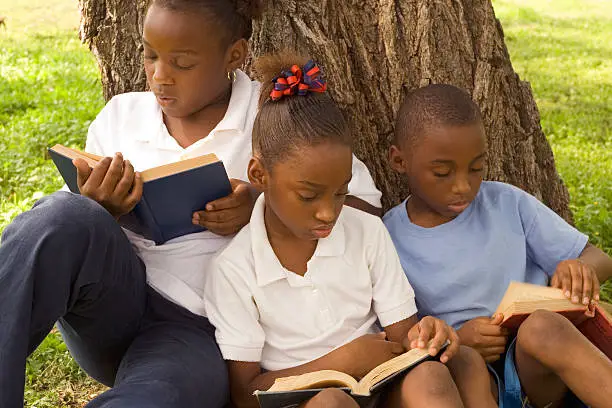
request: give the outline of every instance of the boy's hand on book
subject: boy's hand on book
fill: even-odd
[[[503,314],[497,314],[491,318],[489,317],[479,317],[468,321],[457,331],[462,344],[473,348],[480,353],[487,362],[491,363],[499,360],[502,353],[504,353],[509,333],[507,329],[501,327],[500,325],[503,320]]]
[[[214,233],[222,236],[231,235],[236,233],[249,222],[255,201],[254,193],[252,193],[250,183],[235,179],[229,179],[233,190],[230,195],[211,202],[206,205],[206,210],[194,213],[192,220],[193,224],[202,226]]]
[[[130,212],[140,200],[142,195],[143,182],[139,174],[135,172],[132,165],[128,160],[124,161],[121,154],[117,153],[113,158],[107,157],[100,161],[92,170],[83,159],[75,159],[73,163],[77,170],[77,185],[82,195],[92,199],[100,204],[112,215],[117,218]]]
[[[364,376],[377,366],[405,352],[404,348],[400,343],[387,341],[385,332],[375,334],[370,334],[364,335],[343,346],[336,351],[341,354],[340,360],[347,365],[342,371],[358,379]]]
[[[573,303],[581,303],[588,306],[590,303],[599,301],[599,294],[600,290],[599,281],[594,269],[588,264],[578,259],[572,259],[563,261],[559,263],[551,280],[550,286],[562,289],[565,296],[570,299]]]
[[[432,356],[436,356],[448,340],[450,343],[440,358],[441,363],[446,363],[458,352],[460,344],[459,338],[455,330],[442,320],[429,316],[425,316],[409,330],[407,337],[407,344],[405,344],[406,349],[421,348],[425,348],[431,339],[428,352]]]

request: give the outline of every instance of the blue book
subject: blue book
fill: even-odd
[[[204,231],[203,227],[193,225],[191,221],[194,212],[204,210],[207,203],[226,196],[233,192],[223,164],[214,154],[207,155],[152,168],[141,172],[144,184],[142,198],[132,212],[118,219],[121,226],[147,238],[160,245],[172,239],[188,234]],[[84,159],[92,168],[104,157],[98,156],[60,145],[56,145],[48,149],[51,157],[71,192],[79,194],[76,169],[72,162],[76,158]]]

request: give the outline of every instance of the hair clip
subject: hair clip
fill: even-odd
[[[304,65],[303,70],[297,65],[293,65],[289,71],[284,71],[278,76],[273,79],[274,87],[270,94],[272,100],[277,101],[286,96],[297,95],[304,96],[311,92],[324,93],[327,89],[327,83],[321,77],[321,72],[319,68],[312,59]]]

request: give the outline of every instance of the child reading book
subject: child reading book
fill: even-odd
[[[377,395],[385,406],[472,407],[495,406],[484,362],[472,349],[458,347],[454,331],[440,320],[429,317],[417,320],[413,291],[403,272],[392,243],[380,219],[371,215],[343,206],[351,178],[351,135],[342,114],[325,92],[327,85],[321,78],[318,66],[304,58],[284,54],[260,58],[255,67],[264,84],[260,109],[253,127],[253,158],[249,165],[249,180],[264,193],[258,198],[249,223],[217,257],[207,277],[205,296],[208,317],[216,328],[216,338],[229,370],[232,403],[238,407],[258,406],[254,391],[293,390],[297,387],[272,386],[277,379],[323,370],[333,370],[337,373],[319,373],[320,384],[343,375],[345,386],[352,382],[346,377],[361,378],[381,364],[407,350],[426,347],[427,341],[432,340],[425,354],[438,355],[446,341],[451,342],[436,361],[424,361]],[[332,389],[305,402],[307,407],[356,406],[351,396]],[[358,394],[369,395],[373,381]],[[377,321],[384,327],[384,333],[379,333]]]
[[[508,184],[485,181],[487,143],[479,109],[466,92],[449,85],[430,85],[408,94],[398,114],[394,141],[390,151],[391,165],[406,178],[411,194],[405,201],[387,213],[384,220],[398,251],[404,270],[414,287],[420,312],[443,319],[457,330],[463,344],[476,348],[487,361],[496,363],[497,371],[505,382],[505,391],[500,397],[500,404],[507,408],[530,406],[539,407],[560,407],[572,392],[592,407],[607,407],[612,399],[612,362],[583,336],[567,318],[549,311],[539,310],[532,314],[521,324],[517,334],[501,326],[504,315],[494,314],[511,280],[560,288],[571,301],[585,305],[599,300],[599,283],[612,276],[612,260],[601,251],[588,243],[588,239],[532,196]]]
[[[144,63],[150,92],[128,93],[113,98],[90,125],[85,151],[106,158],[91,169],[85,161],[77,160],[80,196],[63,192],[46,197],[5,229],[0,252],[0,407],[14,408],[23,405],[24,368],[27,355],[34,350],[57,321],[67,344],[79,364],[94,378],[114,388],[92,401],[90,406],[137,407],[222,407],[228,395],[226,370],[202,306],[202,293],[209,260],[229,239],[221,236],[234,234],[249,220],[254,200],[245,174],[251,154],[251,129],[257,106],[259,85],[238,69],[245,60],[252,19],[260,2],[240,0],[152,0],[143,24]],[[182,215],[207,228],[207,232],[185,235],[159,246],[137,234],[121,229],[114,218],[129,212],[139,200],[143,182],[139,171],[211,153],[222,161],[233,184],[233,194],[209,204],[208,209]],[[354,160],[350,193],[364,200],[351,199],[353,205],[380,207],[380,196],[363,164]]]

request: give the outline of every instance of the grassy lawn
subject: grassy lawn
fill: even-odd
[[[612,255],[612,59],[612,2],[591,0],[573,1],[565,0],[494,0],[494,7],[505,29],[506,39],[515,68],[522,78],[531,82],[542,117],[542,125],[553,147],[559,171],[569,188],[577,226],[590,235],[593,241]],[[98,72],[93,57],[77,38],[78,15],[77,0],[0,0],[0,15],[7,16],[7,30],[0,30],[0,231],[18,214],[29,208],[36,199],[59,188],[62,183],[53,166],[45,157],[45,148],[55,143],[82,145],[90,122],[103,105]],[[87,378],[70,357],[58,334],[53,332],[28,362],[26,400],[29,407],[80,407],[102,388]]]

